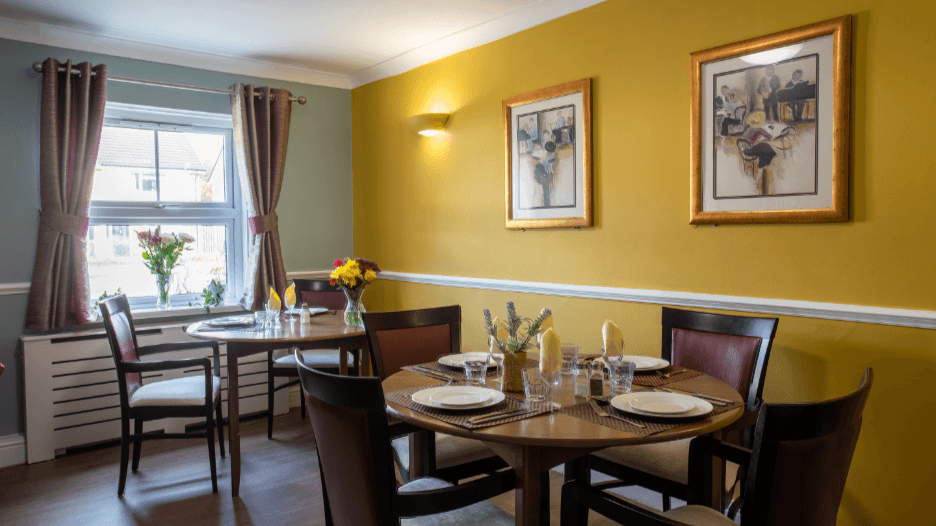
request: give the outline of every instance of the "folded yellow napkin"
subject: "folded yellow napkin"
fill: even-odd
[[[291,306],[295,306],[296,302],[295,283],[293,283],[284,291],[284,297],[287,307]]]
[[[541,372],[545,372],[560,371],[562,362],[561,346],[561,341],[559,335],[554,329],[550,328],[542,335],[540,349],[540,368]]]
[[[610,320],[606,320],[602,328],[602,334],[604,347],[606,351],[606,356],[620,356],[623,352],[623,333],[614,322]]]
[[[270,293],[269,297],[271,309],[276,311],[281,310],[281,306],[282,307],[280,298],[277,294],[275,290],[271,286]]]

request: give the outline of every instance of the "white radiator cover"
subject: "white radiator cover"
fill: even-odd
[[[53,459],[57,450],[120,438],[120,408],[117,379],[114,362],[104,329],[63,334],[22,337],[24,358],[27,464]],[[239,358],[239,387],[240,415],[247,415],[267,410],[267,379],[266,352]],[[169,325],[137,327],[138,341],[140,346],[195,340],[184,333],[184,325]],[[169,433],[183,432],[186,425],[204,423],[204,418],[175,419],[144,422],[144,432],[163,430]],[[144,361],[212,356],[211,347],[201,349],[146,356]],[[203,368],[146,373],[143,382],[203,374]],[[221,343],[222,411],[227,418],[227,387],[226,346]],[[289,394],[286,388],[275,393],[274,414],[283,414],[289,411]],[[286,383],[287,379],[277,378],[277,384]]]

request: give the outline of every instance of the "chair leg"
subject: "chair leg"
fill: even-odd
[[[216,403],[216,417],[218,433],[218,437],[220,450],[220,454],[221,458],[225,458],[224,435],[223,429],[224,427],[224,422],[222,408],[222,403],[220,393]]]
[[[662,511],[667,512],[665,511],[670,511],[671,507],[671,498],[669,494],[663,493],[662,496]]]
[[[214,443],[214,421],[212,417],[212,413],[213,409],[210,405],[206,405],[206,413],[207,441],[209,452],[210,469],[211,473],[213,494],[218,494],[218,489],[217,476],[216,461]]]
[[[131,468],[133,472],[137,471],[139,467],[140,457],[141,455],[142,439],[138,437],[143,433],[143,420],[140,418],[134,418],[134,434],[135,436],[133,442],[134,443],[132,464]]]
[[[121,423],[121,446],[120,469],[118,492],[118,496],[122,496],[125,488],[128,469],[130,442],[130,426],[129,417],[125,416],[122,416]]]
[[[548,470],[540,474],[540,522],[541,526],[550,526],[550,489],[549,470]]]
[[[568,482],[576,480],[586,485],[591,485],[591,471],[588,466],[588,457],[586,456],[574,460],[565,464],[564,469],[564,482]],[[589,509],[587,506],[575,505],[570,506],[563,506],[562,517],[572,516],[570,524],[576,525],[578,524],[587,525],[588,521]],[[570,508],[568,511],[564,508]]]
[[[268,439],[272,439],[274,404],[274,384],[272,351],[268,351],[268,427]]]
[[[581,504],[578,499],[576,493],[576,488],[571,484],[564,484],[562,488],[560,508],[560,522],[561,526],[586,526],[589,510],[587,506]]]

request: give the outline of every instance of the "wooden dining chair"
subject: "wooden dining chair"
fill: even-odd
[[[268,410],[268,438],[272,439],[274,404],[274,392],[299,384],[298,374],[292,350],[271,351],[267,353]],[[345,308],[347,300],[340,288],[330,284],[329,280],[295,279],[296,290],[300,303],[306,303],[311,307],[319,307],[340,311]],[[315,350],[301,350],[301,352],[306,364],[312,367],[333,372],[339,372],[340,350]],[[358,375],[358,364],[356,358],[348,362],[350,374]],[[303,420],[306,413],[305,400],[300,396],[300,410]],[[280,385],[275,385],[275,378],[290,378],[293,380]]]
[[[765,404],[759,411],[754,434],[753,448],[749,449],[708,437],[694,438],[690,448],[691,483],[689,503],[703,502],[709,490],[712,456],[747,466],[749,475],[746,480],[745,500],[741,513],[741,526],[834,526],[847,476],[862,424],[862,415],[873,381],[873,371],[868,367],[857,390],[846,396],[829,401],[801,404]],[[736,523],[718,511],[695,503],[660,514],[634,502],[606,493],[621,482],[592,486],[582,481],[571,481],[562,486],[561,525],[572,526],[587,524],[587,510],[591,509],[608,518],[630,526],[729,526]]]
[[[479,524],[486,526],[514,525],[514,518],[506,512],[485,500],[513,489],[516,483],[515,474],[512,470],[500,472],[457,486],[436,478],[419,478],[397,487],[390,447],[390,433],[383,390],[380,378],[340,376],[313,369],[301,364],[301,358],[296,351],[299,374],[314,433],[325,506],[326,524],[340,526],[384,526],[401,523],[401,518],[408,518],[406,525]]]
[[[211,412],[216,411],[221,458],[225,456],[223,433],[223,422],[220,391],[220,356],[218,342],[198,341],[139,346],[128,300],[122,295],[107,299],[99,303],[104,319],[104,324],[116,366],[121,412],[121,453],[118,495],[123,495],[126,483],[130,444],[134,444],[132,469],[135,473],[139,467],[142,441],[152,439],[207,438],[213,492],[218,493],[214,439],[215,421]],[[203,416],[206,420],[206,433],[156,434],[143,434],[143,425],[145,421],[167,418],[189,418]],[[143,356],[186,350],[209,348],[213,351],[212,359],[207,357],[151,361],[140,361]],[[202,368],[205,374],[145,383],[142,374],[170,370]],[[133,419],[134,431],[130,432],[130,420]]]
[[[461,352],[461,306],[453,306],[394,312],[364,313],[363,318],[373,362],[378,377],[382,380],[399,371],[405,366],[436,361],[439,356]],[[422,435],[426,447],[419,449],[422,473],[453,482],[506,467],[506,463],[481,441],[424,431]],[[394,453],[404,480],[408,480],[416,475],[412,469],[417,465],[416,458],[410,459],[412,437],[399,437],[392,441]]]
[[[737,390],[745,401],[745,411],[739,421],[723,432],[723,438],[730,443],[750,447],[753,438],[751,432],[761,400],[768,361],[779,319],[725,315],[675,309],[662,307],[662,357],[675,366],[699,371],[723,381]],[[672,496],[685,500],[688,494],[688,464],[690,438],[678,441],[605,449],[588,456],[585,461],[589,469],[662,493],[664,511],[670,509]],[[738,479],[738,464],[727,464],[725,481],[727,495]],[[588,475],[579,464],[571,471]]]

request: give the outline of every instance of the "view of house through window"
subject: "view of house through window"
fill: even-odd
[[[171,233],[189,235],[196,240],[188,244],[174,270],[170,291],[174,306],[188,306],[213,279],[220,280],[228,289],[236,253],[240,245],[235,228],[239,218],[232,181],[231,133],[229,128],[198,127],[190,125],[171,126],[158,122],[151,123],[135,121],[129,125],[118,119],[105,119],[91,197],[91,226],[89,230],[87,254],[89,266],[90,296],[95,299],[105,292],[112,294],[119,288],[139,307],[154,303],[157,290],[155,277],[144,264],[137,236],[138,232],[160,228],[163,237]]]

